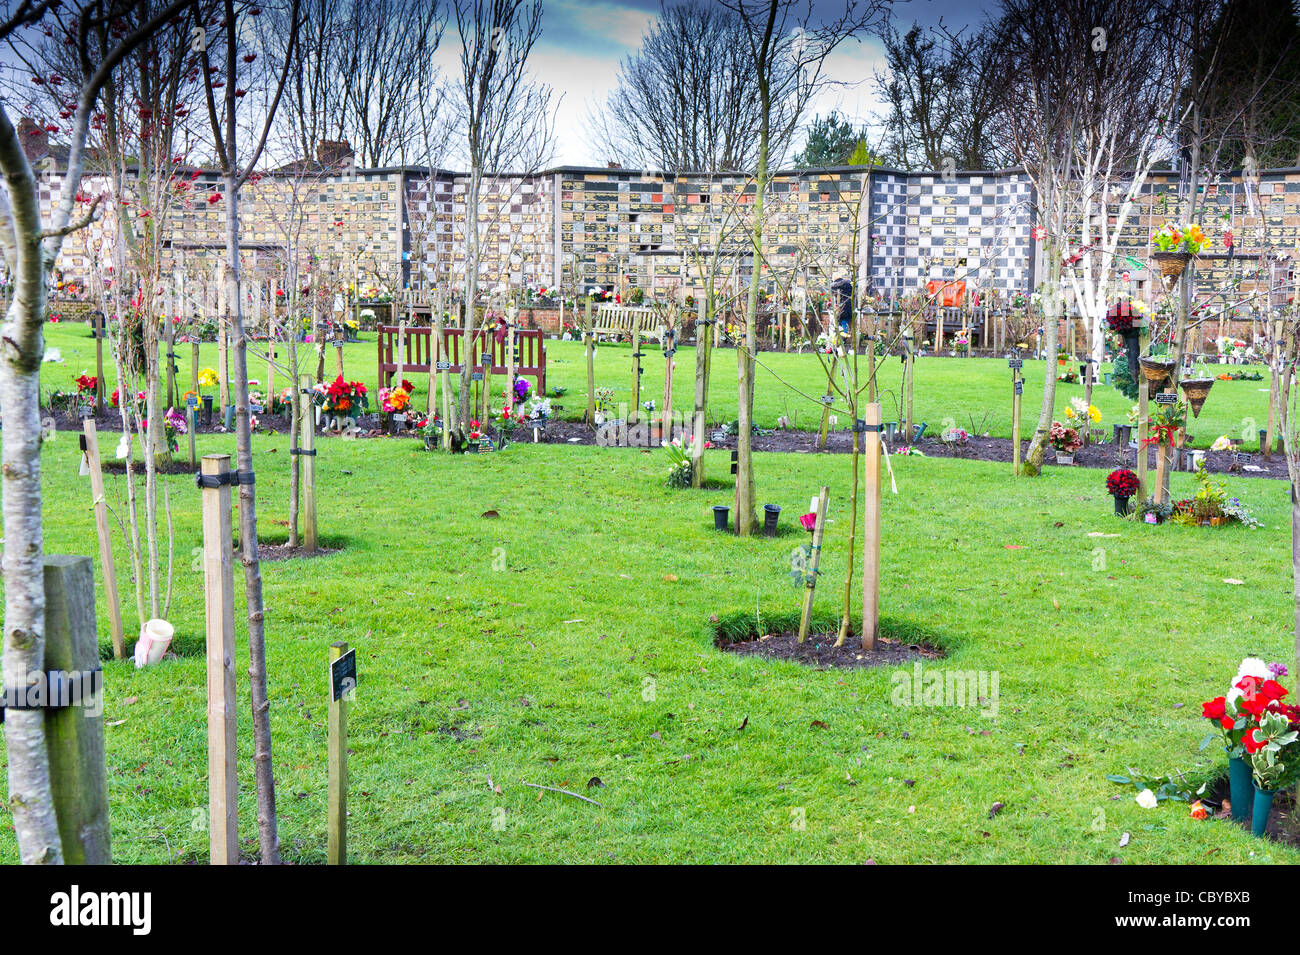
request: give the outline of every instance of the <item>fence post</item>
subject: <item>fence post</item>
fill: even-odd
[[[589,426],[594,427],[595,400],[594,395],[594,346],[592,326],[592,302],[589,296],[584,302],[584,343],[587,373],[587,398],[586,421]]]
[[[214,479],[211,486],[202,486],[202,519],[204,542],[204,570],[206,629],[210,863],[214,865],[238,864],[237,824],[236,725],[233,564],[230,484],[216,482],[228,480],[230,455],[210,454],[202,458],[200,477]]]
[[[335,700],[333,689],[333,674],[331,673],[330,699],[328,717],[328,796],[327,863],[331,865],[346,865],[347,788],[348,784],[347,757],[347,706],[346,693]],[[341,641],[330,645],[329,658],[332,663],[342,657],[349,649],[347,643]]]
[[[125,649],[123,625],[118,594],[112,548],[110,527],[108,522],[105,491],[98,450],[96,424],[94,418],[86,418],[83,423],[83,428],[94,509],[102,572],[109,615],[111,635],[115,659],[125,659]]]
[[[305,549],[307,553],[314,553],[318,547],[318,534],[315,481],[314,408],[310,376],[300,375],[299,380],[299,396],[300,406],[299,418],[301,430],[299,449],[302,467],[302,483]]]
[[[806,640],[810,625],[810,620],[820,559],[822,539],[829,492],[828,487],[822,486],[819,493],[816,517],[812,536],[810,566],[805,575],[805,588],[798,639],[801,644]]]
[[[864,406],[865,440],[865,469],[863,567],[863,615],[861,637],[863,650],[874,650],[879,633],[879,600],[881,529],[882,519],[881,506],[882,408],[880,403],[874,402]]]
[[[111,864],[110,832],[102,703],[102,678],[100,672],[94,596],[93,564],[87,556],[47,555],[44,561],[45,626],[45,670],[95,674],[75,681],[80,684],[80,702],[57,709],[46,709],[44,724],[49,759],[51,791],[66,864]]]

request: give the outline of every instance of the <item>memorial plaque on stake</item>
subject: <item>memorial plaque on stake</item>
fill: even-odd
[[[471,381],[480,382],[484,380],[484,376],[483,372],[472,372],[470,377]]]
[[[728,436],[727,431],[713,431],[711,437],[711,441],[714,443],[718,443],[726,440]]]
[[[332,343],[334,347],[338,349],[343,349],[344,341],[340,339],[335,339]]]
[[[186,396],[186,403],[187,407],[193,408],[197,408],[198,401],[197,396],[191,394]]]
[[[1017,379],[1014,383],[1014,394],[1018,396],[1023,395],[1023,389],[1024,381],[1021,379]]]
[[[1008,367],[1013,370],[1019,369],[1023,367],[1023,360],[1019,358],[1008,358]]]
[[[1173,393],[1163,392],[1157,394],[1155,397],[1157,404],[1164,405],[1172,405],[1176,403],[1177,399],[1177,395]]]
[[[451,362],[447,361],[438,361],[436,364],[436,371],[445,371],[450,370],[451,366]]]
[[[342,699],[344,695],[355,688],[357,681],[356,652],[354,648],[330,663],[331,686],[332,700],[337,701]]]
[[[493,357],[491,353],[483,353],[481,356],[481,363],[485,365],[491,365]]]

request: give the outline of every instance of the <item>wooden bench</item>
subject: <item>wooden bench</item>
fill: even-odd
[[[643,339],[653,338],[661,343],[666,330],[653,308],[642,306],[628,306],[609,304],[599,305],[593,320],[593,334],[598,337],[604,335],[630,338],[638,332]]]
[[[536,381],[539,396],[546,395],[545,340],[542,330],[516,329],[514,335],[519,358],[514,369],[516,376],[533,377]],[[428,373],[431,368],[431,348],[434,330],[428,327],[405,328],[401,356],[403,373]],[[488,332],[485,345],[483,331],[476,331],[472,339],[473,353],[471,372],[489,371],[493,375],[509,374],[507,341],[498,342],[494,334]],[[390,387],[397,370],[396,351],[399,328],[395,326],[378,326],[377,333],[379,387]],[[461,370],[461,352],[464,336],[464,329],[443,329],[443,349],[438,359],[451,362],[450,372],[459,374]],[[482,355],[490,352],[492,360],[488,370],[482,363]]]

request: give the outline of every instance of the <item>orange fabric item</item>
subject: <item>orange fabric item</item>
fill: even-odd
[[[927,293],[937,305],[945,307],[959,307],[964,304],[966,289],[965,281],[945,282],[937,280],[931,280],[926,285]]]

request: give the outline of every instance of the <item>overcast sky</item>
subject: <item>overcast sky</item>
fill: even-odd
[[[590,112],[602,103],[614,85],[621,60],[638,48],[642,37],[657,16],[660,6],[658,0],[544,0],[543,35],[528,61],[536,77],[564,96],[557,112],[557,165],[596,165],[599,158],[587,148],[586,121]],[[858,123],[866,122],[879,108],[872,80],[873,72],[881,67],[883,54],[878,38],[865,36],[841,46],[827,62],[828,76],[841,85],[830,89],[815,106],[814,113],[824,113],[836,108]],[[903,30],[916,20],[926,27],[942,20],[948,27],[959,27],[983,18],[977,6],[957,0],[899,0],[892,8],[894,26]],[[443,44],[459,49],[454,30],[448,30]],[[843,0],[824,0],[828,10],[841,9]]]

